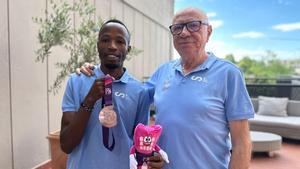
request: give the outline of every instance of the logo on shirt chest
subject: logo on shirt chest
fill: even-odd
[[[119,98],[125,99],[127,95],[127,94],[120,92],[116,92],[113,94],[117,97],[121,97]]]
[[[197,76],[191,76],[191,80],[201,82],[208,83],[207,79],[205,77]]]
[[[170,82],[171,81],[168,80],[164,81],[162,89],[163,91],[168,89],[170,86]]]

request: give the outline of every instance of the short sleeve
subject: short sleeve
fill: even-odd
[[[76,111],[76,107],[75,98],[73,90],[74,87],[72,82],[72,78],[70,75],[70,78],[68,80],[65,91],[63,96],[62,105],[62,112],[72,112]]]
[[[226,88],[227,92],[226,93],[225,107],[226,115],[228,121],[235,120],[239,120],[253,118],[254,116],[254,110],[248,93],[246,87],[244,79],[242,73],[238,68],[234,67],[235,68],[230,69],[228,73],[228,76]]]

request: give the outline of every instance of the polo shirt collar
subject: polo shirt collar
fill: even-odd
[[[190,73],[199,71],[204,70],[212,68],[211,67],[217,59],[215,55],[213,53],[209,52],[208,51],[208,56],[206,60],[201,64],[196,67],[195,69],[190,72]],[[180,59],[179,58],[174,66],[177,71],[182,72],[182,67],[181,62],[182,60]]]
[[[128,83],[130,76],[128,73],[127,69],[125,68],[124,68],[125,70],[123,74],[120,79],[116,80],[113,81],[115,82],[119,82]],[[98,78],[99,77],[104,77],[105,75],[100,68],[100,64],[95,66],[96,67],[94,72],[96,77]]]

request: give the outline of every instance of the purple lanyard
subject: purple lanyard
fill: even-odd
[[[103,90],[105,90],[104,101],[105,106],[109,106],[112,105],[112,85],[113,81],[112,77],[108,76],[105,76],[104,79],[104,85],[105,89]]]
[[[111,106],[112,104],[112,85],[113,81],[112,77],[108,76],[105,76],[104,79],[104,88],[105,92],[104,99],[102,99],[102,109],[105,106]],[[114,149],[115,144],[115,140],[113,132],[112,131],[112,136],[113,140],[112,145],[109,146],[109,128],[102,126],[103,143],[106,148],[111,151]]]

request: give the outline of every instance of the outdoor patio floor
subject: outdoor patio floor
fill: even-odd
[[[275,151],[275,153],[274,157],[270,157],[265,153],[255,153],[252,155],[251,166],[250,164],[250,169],[300,169],[300,140],[297,140],[283,139],[282,146],[281,150],[277,151]],[[45,164],[41,166],[36,168],[37,169],[52,169],[51,167],[51,163],[50,161]]]
[[[297,140],[283,139],[282,147],[280,151],[275,151],[275,153],[274,157],[268,157],[267,153],[254,153],[252,156],[251,164],[250,169],[300,169],[300,140]]]

